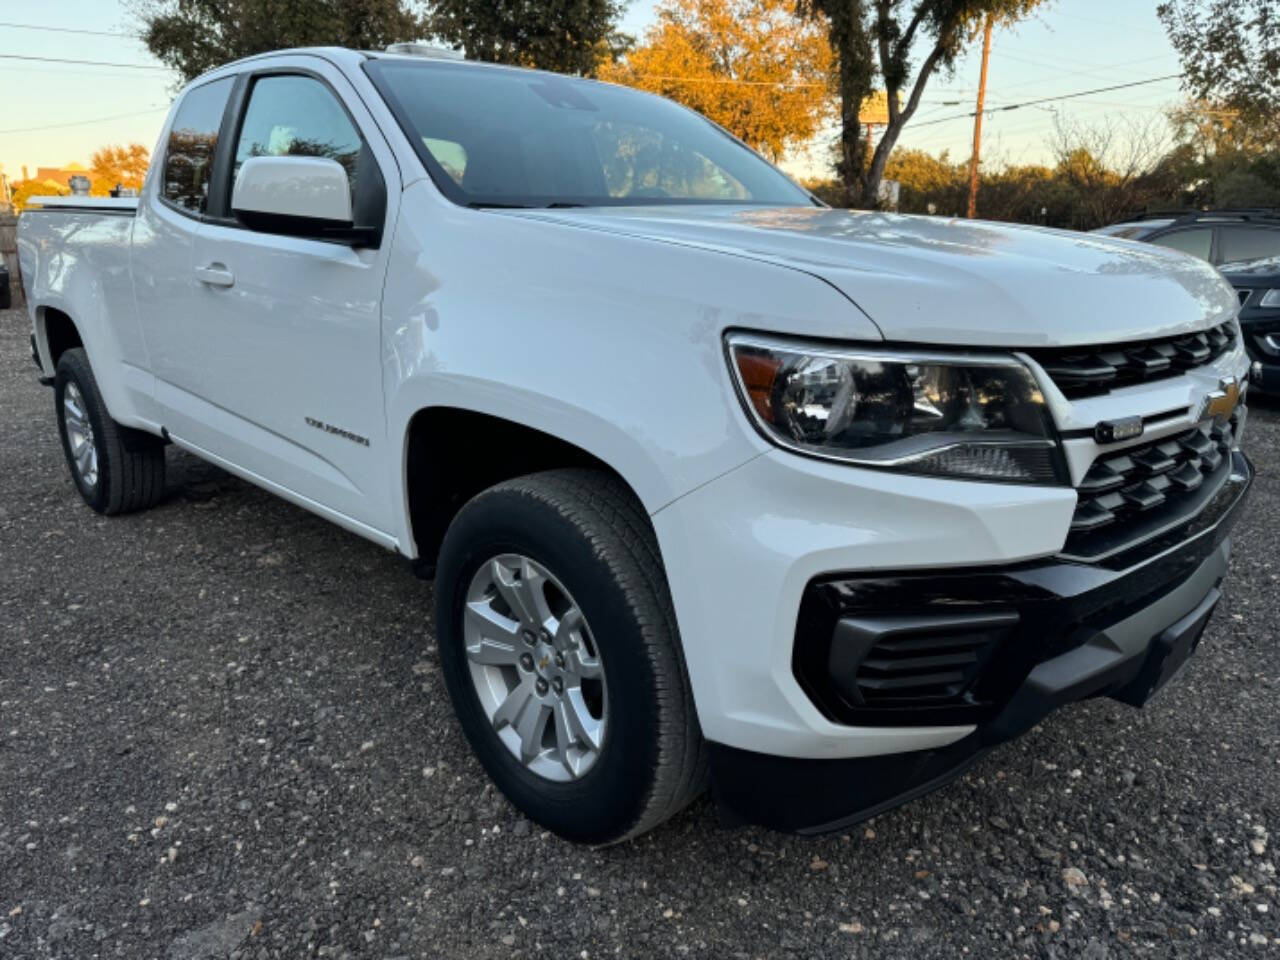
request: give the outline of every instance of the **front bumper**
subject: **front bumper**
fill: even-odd
[[[1140,706],[1177,672],[1194,649],[1215,606],[1229,557],[1229,533],[1252,481],[1253,471],[1245,455],[1235,452],[1229,480],[1198,526],[1182,531],[1182,541],[1164,543],[1124,570],[1064,561],[1038,561],[975,571],[917,571],[901,576],[867,575],[826,581],[850,599],[850,610],[892,607],[894,597],[914,611],[963,608],[1015,612],[1018,628],[1002,634],[989,672],[996,678],[964,703],[916,720],[970,724],[961,738],[926,748],[881,755],[827,759],[778,756],[712,742],[713,789],[722,808],[738,819],[778,829],[809,833],[843,828],[947,783],[993,746],[1022,734],[1059,706],[1103,695]],[[848,702],[823,708],[835,720],[868,722],[867,714],[839,717]],[[828,658],[834,670],[839,658]]]

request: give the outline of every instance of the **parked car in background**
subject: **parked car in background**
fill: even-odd
[[[1220,270],[1236,289],[1241,303],[1239,318],[1245,346],[1250,358],[1262,367],[1256,371],[1255,383],[1263,391],[1274,394],[1280,393],[1280,256],[1267,259],[1222,265]]]
[[[1280,257],[1280,214],[1273,209],[1252,209],[1151,213],[1100,228],[1091,232],[1123,239],[1141,240],[1188,253],[1215,265]]]
[[[1211,265],[1171,251],[1023,226],[830,209],[713,123],[671,102],[634,90],[556,74],[428,57],[315,48],[261,55],[223,66],[191,83],[173,106],[140,198],[38,197],[19,222],[18,247],[40,377],[53,388],[56,425],[78,493],[103,515],[139,510],[161,501],[168,441],[412,560],[433,588],[440,667],[463,729],[492,779],[523,812],[564,836],[597,844],[639,835],[712,786],[717,801],[738,819],[803,832],[840,829],[941,785],[1060,706],[1099,695],[1140,707],[1191,657],[1218,600],[1251,467],[1238,443],[1247,422],[1247,370],[1233,289]],[[352,579],[349,602],[366,610],[379,593]],[[408,716],[391,736],[442,737]]]

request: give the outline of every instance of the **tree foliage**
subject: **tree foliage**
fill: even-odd
[[[184,82],[222,64],[246,56],[277,49],[313,45],[336,45],[362,49],[381,49],[391,42],[415,40],[425,33],[425,22],[416,4],[400,0],[133,0],[131,7],[141,20],[144,40],[152,54],[176,70]]]
[[[792,0],[661,0],[657,8],[658,21],[647,33],[643,45],[629,53],[623,61],[602,66],[599,77],[661,94],[699,111],[775,161],[783,157],[789,147],[812,139],[830,113],[833,55],[822,24],[795,16]]]
[[[874,206],[884,169],[903,129],[915,113],[928,82],[938,70],[948,70],[988,18],[1001,25],[1010,25],[1030,15],[1044,0],[802,0],[798,0],[801,13],[825,15],[831,44],[839,60],[839,89],[841,101],[841,128],[836,169],[845,187],[845,201],[850,205]],[[889,118],[882,137],[868,159],[868,143],[858,121],[858,109],[871,92],[877,76],[887,94]],[[924,52],[917,68],[912,66],[920,52]]]
[[[619,0],[435,0],[429,20],[430,31],[436,37],[463,48],[470,59],[532,67],[579,75],[592,74],[600,63],[608,61],[630,45],[631,38],[617,31],[617,22],[626,5]]]
[[[1267,135],[1232,111],[1192,101],[1174,110],[1168,130],[1157,118],[1132,121],[1108,119],[1089,125],[1064,120],[1058,123],[1049,145],[1054,159],[1051,165],[1014,165],[981,170],[980,214],[983,218],[1088,230],[1149,210],[1206,209],[1235,206],[1280,206],[1280,139]],[[900,182],[899,208],[902,212],[962,216],[967,206],[968,178],[966,162],[953,160],[946,152],[936,155],[917,150],[897,150],[886,163],[886,176]],[[843,191],[840,183],[809,183],[810,189],[829,202],[841,203]]]
[[[11,182],[11,202],[16,212],[23,211],[32,196],[64,196],[69,194],[70,190],[57,182],[52,180],[40,180],[32,178]]]
[[[93,153],[90,163],[91,195],[103,196],[118,185],[127,188],[140,189],[149,164],[149,152],[143,144],[134,143],[127,145],[110,145],[102,147]]]
[[[1157,11],[1184,66],[1188,88],[1199,98],[1224,102],[1239,109],[1274,112],[1280,109],[1280,4],[1273,0],[1167,0],[1158,6]]]

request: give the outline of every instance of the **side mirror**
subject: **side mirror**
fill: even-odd
[[[251,157],[242,162],[232,190],[232,210],[239,221],[252,230],[338,241],[360,245],[369,238],[370,230],[354,226],[350,186],[346,172],[340,163],[332,159],[301,156]]]

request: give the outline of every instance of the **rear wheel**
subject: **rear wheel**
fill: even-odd
[[[65,350],[58,361],[55,379],[55,403],[60,435],[67,462],[76,486],[85,502],[100,514],[112,515],[145,509],[159,501],[164,491],[165,466],[163,442],[152,435],[122,426],[110,418],[83,347]]]
[[[569,839],[604,844],[640,834],[677,812],[700,793],[706,782],[705,748],[697,724],[664,573],[649,520],[629,490],[612,475],[588,470],[557,470],[515,479],[485,491],[464,506],[450,527],[441,550],[436,581],[436,623],[444,676],[463,728],[484,768],[513,803],[531,818]]]

